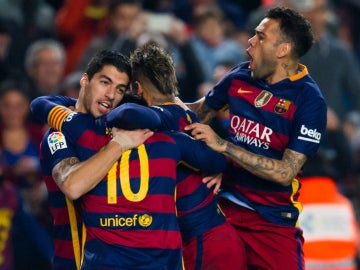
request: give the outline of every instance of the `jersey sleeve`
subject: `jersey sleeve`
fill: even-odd
[[[62,160],[66,158],[78,156],[71,142],[62,132],[54,130],[55,129],[50,129],[48,133],[45,135],[41,144],[41,154],[43,158],[49,166],[49,171],[52,171],[53,167],[57,164]]]
[[[240,66],[236,66],[226,74],[206,95],[205,98],[205,103],[212,109],[217,111],[221,111],[225,110],[228,106],[228,92],[229,92],[232,81],[232,80],[236,74],[240,69]]]
[[[196,140],[190,136],[182,132],[173,132],[171,134],[175,140],[180,150],[181,156],[182,161],[193,169],[197,169],[204,172],[211,173],[221,173],[226,169],[227,165],[227,160],[225,156],[213,150],[207,146],[204,142]]]
[[[75,106],[76,101],[77,100],[72,98],[64,96],[55,95],[52,95],[48,96],[44,96],[38,97],[33,100],[30,105],[30,109],[33,115],[42,123],[46,124],[48,120],[48,116],[51,110],[58,106],[64,110],[68,107],[73,106]]]
[[[316,91],[308,91],[302,96],[305,96],[303,103],[299,107],[296,112],[293,122],[291,134],[289,142],[288,147],[289,148],[297,152],[303,153],[305,156],[311,157],[316,153],[320,145],[322,138],[325,136],[327,119],[327,107],[325,102],[321,94],[320,95],[320,90]]]
[[[67,108],[62,106],[55,106],[50,112],[48,116],[48,125],[54,129],[62,132],[66,136],[68,141],[73,144],[76,144],[81,137],[84,136],[84,132],[90,128],[96,129],[96,127],[104,126],[104,130],[106,125],[102,123],[100,119],[95,119],[91,114],[87,114],[78,112],[74,112]]]
[[[144,106],[133,103],[126,103],[119,106],[106,115],[102,117],[108,127],[114,127],[126,129],[141,129],[148,128],[152,130],[158,129],[162,126],[160,115],[153,109],[149,107]]]

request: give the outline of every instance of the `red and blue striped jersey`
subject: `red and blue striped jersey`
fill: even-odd
[[[203,176],[201,172],[196,172],[187,166],[179,165],[177,169],[176,203],[178,214],[178,219],[183,239],[183,242],[192,237],[200,235],[209,230],[222,224],[226,221],[225,217],[218,207],[218,202],[211,189],[207,188],[205,184],[202,183]],[[173,103],[169,103],[159,106],[153,106],[153,108],[158,108],[159,113],[162,123],[164,129],[170,129],[184,131],[184,127],[194,122],[199,122],[197,116],[191,111],[186,111],[179,106]]]
[[[69,200],[62,192],[57,185],[52,177],[52,170],[55,165],[63,159],[76,156],[76,152],[66,151],[56,151],[57,147],[61,150],[65,141],[62,134],[50,128],[46,133],[41,144],[40,161],[42,172],[42,176],[47,188],[48,194],[48,206],[53,218],[53,238],[55,249],[53,261],[53,269],[58,270],[67,269],[72,270],[76,270],[80,269],[81,253],[81,235],[82,221],[80,211],[80,205],[79,200],[75,201]]]
[[[226,166],[226,161],[225,157],[211,150],[203,143],[195,140],[185,134],[176,132],[157,133],[136,149],[124,153],[119,161],[115,163],[103,180],[92,190],[82,197],[82,212],[86,230],[86,242],[84,246],[84,261],[82,267],[86,269],[102,268],[117,269],[182,269],[181,250],[181,237],[176,216],[175,196],[176,174],[176,167],[178,163],[185,162],[196,168],[212,173],[216,173],[224,170]],[[49,119],[52,125],[63,132],[54,132],[63,136],[57,140],[53,140],[54,133],[50,134],[46,143],[50,155],[62,155],[67,156],[74,151],[81,160],[85,160],[94,154],[111,139],[106,133],[104,124],[87,114],[68,112],[56,109],[50,113]],[[54,161],[52,165],[58,163]]]
[[[309,74],[305,66],[299,64],[299,73],[272,85],[268,85],[265,81],[255,80],[251,77],[247,62],[236,66],[206,95],[205,102],[211,108],[218,110],[229,108],[230,119],[229,132],[231,141],[246,150],[259,155],[280,160],[286,148],[290,149],[308,156],[314,155],[318,148],[326,127],[326,104],[319,88]],[[276,224],[288,226],[298,226],[297,220],[302,207],[298,200],[300,185],[299,178],[294,178],[290,186],[284,186],[258,177],[253,173],[233,164],[227,175],[228,181],[223,182],[223,195],[237,203],[246,205],[260,213],[264,218]]]

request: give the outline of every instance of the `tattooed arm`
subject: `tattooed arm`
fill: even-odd
[[[284,154],[281,160],[279,160],[262,156],[252,153],[223,139],[219,136],[207,125],[196,123],[186,127],[185,129],[191,131],[195,139],[205,141],[210,148],[227,156],[243,168],[255,175],[265,180],[272,181],[285,186],[290,185],[292,181],[306,161],[306,156],[290,149],[285,149]]]
[[[112,134],[116,134],[112,140],[97,153],[85,161],[81,162],[77,157],[71,157],[64,159],[54,166],[52,173],[54,180],[61,190],[69,199],[74,200],[78,198],[92,189],[101,181],[114,164],[121,156],[122,152],[135,147],[142,143],[154,133],[148,130],[138,130],[128,131],[116,129]]]
[[[285,149],[284,154],[281,160],[274,159],[254,154],[247,151],[229,142],[225,142],[226,147],[223,153],[245,169],[249,171],[253,174],[263,179],[272,181],[282,185],[286,186],[290,185],[292,181],[306,161],[306,156],[290,149]],[[219,142],[220,140],[224,141],[219,136]]]

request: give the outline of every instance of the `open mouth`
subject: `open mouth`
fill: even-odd
[[[248,49],[246,52],[249,58],[249,65],[248,67],[251,71],[253,68],[253,58],[249,52]]]
[[[98,102],[100,112],[104,114],[108,113],[111,109],[111,104],[107,102]]]

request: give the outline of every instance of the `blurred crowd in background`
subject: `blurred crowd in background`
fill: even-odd
[[[303,173],[304,177],[327,176],[334,180],[340,192],[350,199],[354,206],[358,217],[360,210],[360,30],[360,0],[250,0],[137,0],[0,0],[0,206],[0,263],[7,256],[14,256],[13,265],[15,270],[34,269],[50,269],[53,246],[51,240],[51,216],[47,207],[47,192],[39,169],[39,142],[47,127],[39,124],[29,112],[29,102],[37,96],[56,94],[77,97],[80,77],[91,56],[99,49],[114,49],[128,55],[138,46],[151,39],[155,40],[171,53],[176,68],[180,98],[185,102],[192,102],[203,96],[226,72],[239,62],[247,60],[247,40],[254,34],[254,30],[267,9],[275,5],[284,5],[292,7],[304,14],[312,24],[316,42],[310,52],[303,57],[302,61],[308,68],[310,74],[319,85],[328,105],[327,134],[316,156],[306,162]],[[218,133],[225,137],[228,121],[226,111],[213,120],[212,125]],[[11,208],[11,213],[2,210],[6,207]]]

